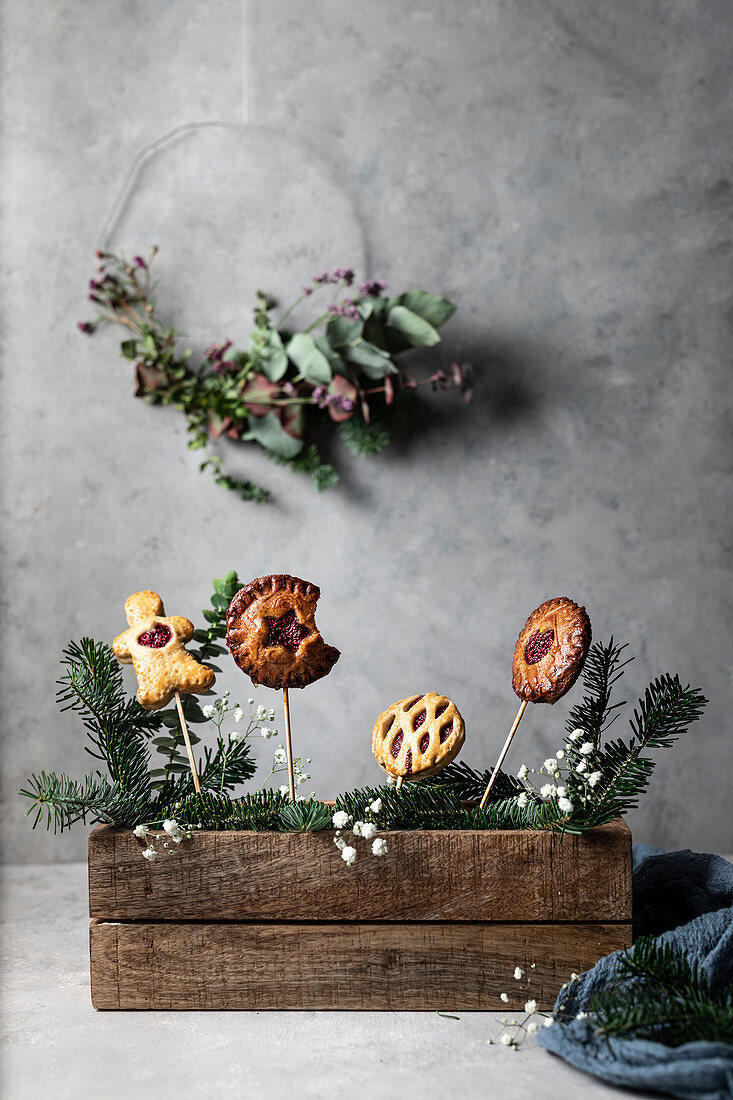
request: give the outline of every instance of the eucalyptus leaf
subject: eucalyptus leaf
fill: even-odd
[[[305,379],[313,385],[325,385],[330,382],[333,373],[328,359],[316,345],[315,341],[309,334],[299,333],[292,337],[287,346],[287,352],[289,357],[299,370]]]
[[[388,315],[388,325],[405,337],[414,346],[433,346],[440,342],[440,337],[434,326],[403,305],[396,305],[391,308]]]
[[[326,330],[326,338],[333,348],[337,349],[345,347],[358,339],[362,335],[363,327],[363,321],[350,321],[345,317],[336,316],[328,324]]]
[[[334,374],[345,374],[345,363],[338,351],[333,348],[329,342],[326,336],[320,336],[315,339],[315,343],[317,347],[325,356],[328,360]]]
[[[292,436],[285,432],[276,414],[270,410],[263,418],[252,418],[246,438],[251,438],[258,442],[267,450],[281,458],[289,459],[295,457],[301,450],[303,446],[303,441]],[[207,617],[205,611],[203,616]]]
[[[452,316],[456,309],[456,305],[437,295],[422,291],[409,291],[399,296],[397,303],[405,307],[423,319],[436,328],[442,325]]]
[[[390,373],[397,373],[397,369],[391,361],[388,355],[372,344],[364,340],[360,340],[352,347],[348,347],[347,356],[350,361],[360,367],[361,371],[371,379],[379,379]]]
[[[269,330],[267,343],[260,353],[259,365],[267,378],[273,382],[277,382],[285,375],[288,365],[288,357],[283,346],[280,334],[275,330]]]
[[[126,359],[131,360],[135,359],[137,355],[137,341],[133,339],[122,341],[120,346],[122,354]]]

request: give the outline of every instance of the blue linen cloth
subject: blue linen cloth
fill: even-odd
[[[594,994],[606,984],[614,971],[617,952],[603,959],[559,994],[554,1010],[570,1019],[540,1031],[538,1043],[576,1067],[615,1085],[692,1100],[729,1100],[733,1095],[733,1046],[722,1043],[696,1041],[673,1048],[653,1041],[630,1038],[602,1038],[594,1035],[589,1021],[574,1019],[578,1012],[586,1011]],[[634,936],[654,935],[683,949],[690,958],[699,962],[708,974],[713,989],[733,983],[733,865],[719,856],[683,851],[667,853],[647,845],[634,846]]]

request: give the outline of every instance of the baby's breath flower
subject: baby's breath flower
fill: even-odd
[[[262,726],[259,731],[261,737],[265,739],[269,739],[275,735],[276,731],[267,727]]]
[[[337,829],[341,829],[346,827],[349,822],[350,818],[349,814],[342,810],[334,812],[332,819],[333,826]]]
[[[367,840],[371,840],[377,833],[377,828],[375,824],[371,822],[362,823],[361,832],[362,837]]]
[[[521,968],[517,966],[514,971],[514,979],[519,980],[524,977],[525,971]]]
[[[163,829],[171,838],[178,842],[182,839],[183,835],[182,831],[175,820],[167,819],[163,823]]]
[[[382,802],[380,798],[376,798],[369,806],[369,809],[372,813],[377,814],[382,810]]]
[[[230,742],[235,744],[245,739],[245,734],[240,731],[234,731],[229,734],[229,738]]]
[[[247,701],[248,705],[251,706],[254,704],[254,699],[252,698],[248,698]]]
[[[256,720],[259,722],[265,721],[267,715],[267,711],[265,707],[261,705],[258,705],[256,713]]]
[[[376,856],[382,856],[388,853],[388,846],[386,841],[382,838],[375,838],[372,844],[372,854]]]
[[[524,1006],[524,1011],[530,1015],[534,1014],[537,1010],[537,1002],[533,999],[528,999]]]
[[[535,1035],[539,1032],[540,1028],[540,1024],[536,1021],[531,1021],[527,1026],[527,1034],[531,1036]]]
[[[580,754],[586,756],[592,754],[594,750],[594,746],[592,742],[588,741],[581,745],[579,750]]]
[[[556,793],[557,787],[553,784],[544,784],[540,789],[540,796],[548,798],[554,796]]]
[[[548,1027],[552,1026],[554,1022],[554,1018],[552,1016],[548,1016],[550,1017],[545,1018],[543,1025],[544,1027]]]
[[[145,838],[149,831],[148,827],[144,824],[140,824],[133,829],[133,835],[138,838],[143,839]]]
[[[572,972],[570,977],[570,981],[573,982],[577,980],[578,980],[579,976],[576,972]]]
[[[351,866],[355,861],[357,857],[357,852],[355,848],[348,845],[345,845],[341,851],[341,857],[348,866]]]
[[[363,822],[357,820],[354,824],[352,829],[353,835],[358,837],[362,835]]]
[[[244,712],[241,707],[237,707],[233,713],[233,720],[238,723],[242,721],[244,717]]]
[[[289,793],[289,786],[285,784],[279,786],[279,792],[283,797]]]
[[[558,800],[558,806],[560,810],[564,813],[571,813],[573,809],[573,803],[566,797],[560,797]]]
[[[142,854],[145,859],[151,862],[155,861],[158,857],[158,854],[155,848],[151,845],[143,850]]]
[[[509,999],[508,995],[505,991],[500,994],[500,1000],[505,1003],[508,1003]]]
[[[557,762],[555,758],[548,758],[543,762],[543,767],[548,773],[553,774],[558,771],[558,766]]]
[[[526,764],[522,764],[518,770],[517,775],[520,780],[526,779],[529,770]]]
[[[586,735],[584,730],[581,728],[577,728],[571,732],[568,739],[573,742],[574,742]]]
[[[499,1040],[502,1045],[507,1046],[512,1046],[513,1042],[512,1038],[510,1034],[505,1032],[500,1035]]]
[[[528,796],[526,792],[521,792],[517,797],[517,805],[521,808],[525,808],[528,804]]]
[[[577,773],[582,774],[586,772],[588,766],[586,760],[582,760],[577,764],[576,769]]]
[[[281,765],[286,763],[286,752],[284,747],[278,746],[279,747],[275,750],[273,759],[276,764]]]
[[[342,851],[346,846],[346,842],[340,834],[341,833],[337,833],[334,837],[334,844]]]
[[[603,777],[601,771],[595,771],[588,776],[588,782],[591,787],[595,787],[599,783]]]
[[[581,1011],[579,1012],[578,1012],[575,1018],[578,1020],[588,1019],[588,1013],[584,1012],[585,1011]]]
[[[559,749],[556,754],[556,759],[561,760],[565,757],[565,753],[563,749]]]
[[[213,718],[216,712],[216,708],[211,704],[207,704],[202,708],[202,712],[207,719]]]

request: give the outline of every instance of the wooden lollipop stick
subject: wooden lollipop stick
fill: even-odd
[[[175,698],[182,732],[184,738],[195,789],[197,793],[201,793],[201,788],[189,735],[186,721],[183,710],[180,692],[176,689]]]
[[[397,778],[396,785],[396,790],[399,791],[403,783],[403,778],[404,777],[400,776]]]
[[[520,706],[512,726],[505,742],[482,799],[479,807],[483,810],[493,786],[498,776],[500,768],[504,760],[522,717],[529,700],[523,700]]]
[[[292,746],[288,688],[284,687],[283,693],[286,739],[286,745],[289,785],[289,789],[291,801],[295,801],[295,787]]]

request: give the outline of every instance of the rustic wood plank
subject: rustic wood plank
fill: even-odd
[[[164,855],[152,866],[141,858],[141,849],[130,830],[98,825],[89,837],[90,916],[102,919],[252,920],[437,921],[628,921],[631,916],[631,833],[620,819],[580,836],[558,837],[539,831],[411,831],[384,833],[390,849],[386,857],[374,858],[364,849],[354,867],[346,868],[328,832],[312,834],[198,831],[171,856]]]
[[[541,1008],[550,1009],[561,986],[573,972],[589,968],[603,955],[631,944],[631,924],[385,923],[123,923],[93,921],[90,927],[92,1002],[96,1009],[187,1010],[220,1009],[479,1010],[520,1010],[526,998],[526,986],[512,978],[514,967],[536,963],[530,990]],[[509,1005],[499,1001],[501,991],[509,994]]]

